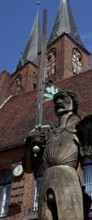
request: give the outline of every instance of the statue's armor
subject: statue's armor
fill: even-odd
[[[76,134],[73,133],[69,127],[64,128],[60,128],[58,127],[51,133],[46,142],[46,147],[44,151],[44,161],[47,169],[46,170],[42,179],[42,183],[39,202],[39,210],[38,219],[41,220],[83,220],[83,205],[82,194],[78,176],[76,171],[78,160],[78,140]]]
[[[46,143],[46,147],[44,153],[44,160],[46,164],[46,167],[49,167],[59,165],[67,165],[71,166],[75,168],[77,167],[78,157],[78,148],[76,144],[77,142],[78,144],[78,140],[76,135],[66,130],[66,128],[62,129],[62,130],[58,128],[56,130],[52,132],[52,133],[48,139]]]

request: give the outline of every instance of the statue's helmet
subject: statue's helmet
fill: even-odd
[[[77,113],[78,108],[78,104],[77,95],[71,90],[60,90],[59,92],[54,95],[54,99],[53,100],[55,104],[55,102],[58,98],[62,98],[63,95],[67,95],[71,97],[73,104],[73,113]]]

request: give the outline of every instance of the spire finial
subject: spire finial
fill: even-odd
[[[64,33],[68,35],[74,40],[75,40],[75,36],[77,32],[78,43],[83,46],[83,44],[80,38],[77,27],[76,26],[73,16],[70,4],[70,0],[58,0],[60,1],[58,10],[54,25],[49,39],[49,44],[50,44],[59,37],[64,34]]]
[[[40,1],[37,1],[37,9],[39,12]]]

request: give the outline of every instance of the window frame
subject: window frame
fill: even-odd
[[[52,48],[48,51],[47,58],[47,75],[46,73],[47,76],[45,77],[49,78],[51,76],[55,74],[56,70],[56,48],[54,48],[56,47]]]
[[[72,68],[73,74],[78,74],[83,72],[83,68],[82,59],[82,55],[80,51],[76,48],[73,48],[72,51]]]
[[[3,171],[5,172],[0,173],[0,195],[1,193],[0,200],[0,218],[2,217],[6,217],[8,213],[8,211],[9,207],[8,209],[10,198],[11,186],[12,180],[12,176],[10,171]]]
[[[92,198],[92,162],[87,156],[85,157],[84,158],[82,162],[82,167],[83,171],[84,181],[85,192]]]
[[[36,173],[35,178],[35,187],[34,196],[34,200],[33,211],[37,211],[38,210],[38,206],[39,196],[41,184],[43,173],[44,175],[45,169],[44,164],[41,164]]]

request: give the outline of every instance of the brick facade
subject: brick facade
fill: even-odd
[[[24,140],[27,134],[30,130],[34,128],[35,124],[37,103],[37,92],[38,72],[40,64],[40,53],[38,56],[38,67],[30,62],[24,65],[21,69],[17,70],[11,75],[5,71],[0,75],[0,105],[5,104],[1,108],[1,125],[0,129],[1,129],[0,161],[0,173],[6,170],[12,171],[14,166],[19,162],[23,160],[24,151],[24,147],[25,143]],[[76,92],[78,96],[79,102],[79,115],[83,117],[87,114],[92,114],[92,97],[91,93],[92,81],[92,70],[89,71],[90,67],[90,54],[82,47],[68,36],[64,34],[56,40],[52,44],[48,46],[47,55],[54,47],[56,51],[55,71],[51,77],[52,81],[57,87],[64,88],[69,88]],[[11,192],[9,206],[9,211],[6,220],[15,220],[16,218],[19,220],[37,219],[37,213],[33,211],[34,201],[35,184],[35,180],[34,173],[29,174],[23,173],[22,176],[14,178],[13,179],[11,187]],[[72,52],[73,48],[77,48],[80,52],[82,56],[83,72],[78,75],[74,75],[72,71]],[[53,112],[53,106],[52,102],[46,102],[44,105],[44,115],[43,113],[44,124],[51,122],[56,124],[57,122],[55,115]],[[82,177],[81,169],[82,168],[78,167],[78,172]],[[4,104],[4,102],[9,96],[11,98]],[[46,78],[48,78],[47,73],[46,74]],[[92,219],[90,216],[90,220]]]
[[[23,160],[24,150],[24,139],[27,133],[34,127],[35,123],[36,97],[37,91],[36,89],[31,92],[24,93],[10,98],[6,104],[1,108],[0,130],[2,130],[0,151],[0,173],[4,171],[4,170],[8,170],[12,172],[14,166],[19,162]],[[35,181],[34,173],[30,174],[23,173],[23,175],[19,177],[15,178],[13,177],[9,207],[9,211],[7,219],[10,220],[15,220],[16,216],[20,220],[27,219],[25,220],[36,219],[37,217],[37,212],[33,210],[34,201]],[[78,96],[79,104],[79,108],[78,113],[82,118],[86,115],[91,114],[92,110],[92,102],[90,90],[91,90],[92,74],[92,70],[75,76],[57,82],[55,86],[62,88],[62,89],[67,88],[72,89]],[[53,111],[53,101],[49,101],[44,103],[44,112],[43,119],[44,119],[43,123],[45,124],[52,123],[57,124],[57,120]],[[82,177],[81,169],[78,166],[78,174]],[[18,144],[21,143],[21,145]]]
[[[1,73],[0,78],[0,105],[2,105],[5,100],[10,96],[19,95],[19,94],[31,91],[37,87],[38,77],[37,68],[38,70],[37,66],[30,62],[27,63],[27,64],[20,69],[15,72],[11,75],[5,71],[6,72]]]

